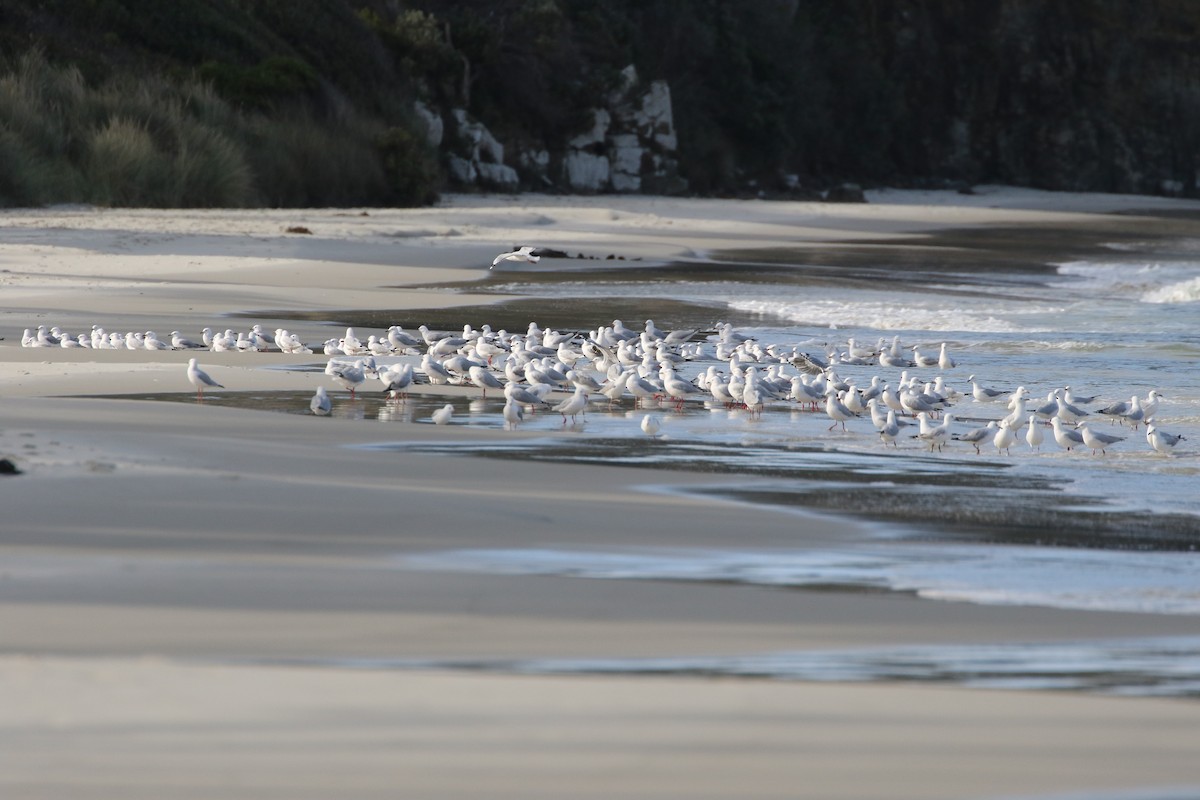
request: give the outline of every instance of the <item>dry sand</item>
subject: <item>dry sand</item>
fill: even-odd
[[[1195,702],[889,685],[812,684],[668,677],[539,677],[442,671],[364,671],[346,665],[350,659],[494,659],[683,656],[941,643],[982,643],[1198,633],[1194,618],[974,606],[879,594],[781,591],[755,587],[426,572],[407,567],[405,556],[451,548],[722,547],[736,530],[740,547],[821,545],[855,533],[846,519],[766,511],[660,488],[702,489],[711,476],[625,468],[527,463],[356,447],[386,441],[468,442],[515,433],[314,418],[208,405],[85,397],[192,391],[183,374],[187,354],[19,348],[20,331],[38,324],[197,334],[202,326],[247,328],[228,313],[273,310],[257,320],[319,342],[339,329],[287,315],[334,309],[419,309],[495,302],[495,296],[402,287],[478,279],[494,253],[523,242],[633,262],[696,258],[713,249],[921,240],[920,231],[987,225],[1093,224],[1109,211],[1170,212],[1197,206],[1155,199],[987,190],[978,195],[883,193],[864,206],[632,198],[450,197],[438,208],[422,210],[170,212],[63,209],[0,212],[0,453],[25,471],[0,483],[0,796],[25,798],[358,797],[688,797],[980,798],[1200,784],[1194,741],[1200,710]],[[324,356],[202,354],[202,363],[232,391],[312,391],[317,375],[263,368],[280,362],[323,364]],[[310,228],[312,236],[283,233],[292,224]]]

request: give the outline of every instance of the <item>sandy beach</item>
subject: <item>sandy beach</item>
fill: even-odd
[[[393,425],[256,410],[254,396],[313,392],[326,356],[198,351],[203,367],[226,388],[202,404],[184,375],[189,352],[22,348],[21,331],[38,325],[199,335],[201,328],[283,327],[316,344],[344,330],[350,313],[394,314],[407,325],[505,299],[472,289],[495,254],[528,242],[568,254],[525,269],[594,269],[701,260],[713,251],[774,248],[921,250],[932,232],[1163,227],[1200,204],[1146,197],[1071,195],[982,187],[978,194],[877,192],[863,205],[622,197],[451,196],[429,209],[175,212],[74,208],[0,211],[0,453],[22,472],[0,478],[0,792],[13,798],[537,797],[1152,798],[1200,795],[1195,743],[1200,707],[1194,700],[878,683],[780,681],[679,675],[528,674],[478,665],[546,659],[651,659],[945,644],[963,646],[1200,634],[1196,617],[929,601],[901,593],[792,590],[708,582],[624,581],[424,569],[413,558],[432,551],[703,547],[776,548],[835,543],[865,521],[729,502],[705,491],[719,479],[700,472],[498,459],[453,452],[482,441],[523,441],[524,432],[410,423]],[[466,387],[419,386],[420,394],[466,395]],[[720,476],[723,488],[754,479]],[[175,403],[123,397],[172,395]],[[584,318],[585,330],[612,320]]]

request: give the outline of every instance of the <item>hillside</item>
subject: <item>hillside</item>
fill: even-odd
[[[679,179],[647,185],[701,193],[775,192],[806,196],[842,182],[901,185],[965,185],[986,180],[1051,189],[1200,195],[1200,5],[1182,0],[1048,0],[1044,2],[779,0],[690,2],[686,0],[258,0],[42,0],[38,3],[0,0],[0,204],[12,205],[71,201],[121,205],[401,205],[426,203],[450,185],[455,158],[466,157],[468,130],[495,137],[494,156],[515,176],[506,188],[569,191],[574,184],[563,177],[569,142],[593,127],[595,110],[621,89],[631,64],[642,84],[622,102],[636,104],[653,81],[668,89],[673,121],[669,146],[627,151],[665,166]],[[588,142],[586,151],[597,160],[617,162],[626,143],[615,129]],[[434,146],[416,100],[446,133]]]

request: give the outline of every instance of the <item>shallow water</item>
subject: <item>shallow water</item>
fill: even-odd
[[[1021,642],[999,645],[932,645],[868,649],[784,652],[739,656],[624,659],[536,659],[526,660],[430,661],[391,659],[340,659],[332,664],[341,668],[374,669],[450,669],[542,675],[580,674],[673,675],[815,681],[860,682],[878,681],[949,684],[988,689],[1075,691],[1133,697],[1200,697],[1200,638],[1173,637],[1058,643]],[[283,663],[307,665],[327,665],[331,662],[304,660]]]
[[[1006,455],[985,442],[981,455],[958,441],[932,453],[912,437],[886,448],[866,418],[831,431],[828,417],[787,402],[771,403],[760,417],[709,402],[640,409],[595,402],[574,421],[553,413],[529,415],[511,440],[412,444],[380,427],[379,448],[399,447],[531,459],[647,466],[714,474],[709,491],[741,502],[855,515],[876,523],[880,538],[938,543],[963,579],[951,592],[938,577],[903,587],[935,596],[976,602],[1122,608],[1192,614],[1200,580],[1191,569],[1166,582],[1170,563],[1189,563],[1200,539],[1200,242],[1183,221],[1174,221],[1169,235],[1137,239],[1132,219],[1109,243],[1093,228],[1084,239],[1057,241],[1048,233],[1014,245],[1002,235],[955,237],[917,249],[861,248],[834,254],[825,265],[813,249],[708,254],[708,261],[583,272],[543,265],[537,271],[494,273],[471,290],[524,296],[521,302],[433,313],[418,320],[372,312],[374,322],[459,328],[465,323],[522,330],[529,321],[582,331],[640,311],[664,328],[700,328],[700,339],[724,320],[760,340],[823,354],[830,348],[845,350],[849,337],[868,344],[897,338],[932,355],[943,341],[957,364],[952,370],[913,369],[924,380],[941,374],[950,387],[969,393],[968,375],[996,388],[1027,387],[1033,407],[1055,388],[1069,385],[1077,395],[1097,395],[1089,410],[1156,388],[1165,395],[1155,422],[1187,438],[1170,457],[1151,451],[1142,431],[1098,421],[1097,428],[1126,437],[1102,454],[1061,450],[1050,435],[1036,452],[1022,440]],[[429,424],[432,411],[449,401],[456,409],[450,425],[502,429],[501,400],[418,394],[398,404],[369,391],[355,400],[334,391],[334,415],[374,422]],[[225,394],[209,401],[307,414],[307,395]],[[1002,403],[977,403],[966,396],[953,409],[957,433],[1008,413]],[[838,375],[865,387],[874,375],[894,383],[900,370],[839,364]],[[965,570],[961,546],[984,547],[989,571]],[[647,412],[662,418],[662,433],[651,439],[638,425]],[[711,347],[705,357],[679,367],[687,375],[714,363]],[[914,553],[890,550],[880,556],[899,569]],[[1113,592],[1112,574],[1138,590],[1126,595]],[[1107,551],[1104,558],[1079,559],[1072,548]],[[1056,590],[1030,591],[1030,574]],[[346,323],[362,325],[370,320],[349,314]],[[1031,558],[1029,547],[1041,547],[1044,558]],[[729,485],[719,475],[749,478]]]

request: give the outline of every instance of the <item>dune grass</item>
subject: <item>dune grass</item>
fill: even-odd
[[[236,108],[200,80],[172,80],[156,75],[112,79],[90,87],[76,68],[51,65],[38,52],[30,52],[0,79],[0,204],[10,206],[74,203],[129,207],[207,207],[385,205],[425,202],[434,195],[433,155],[420,146],[418,137],[399,138],[410,143],[403,170],[394,168],[396,134],[382,121],[365,117],[347,104],[330,105],[292,98],[284,107]]]

